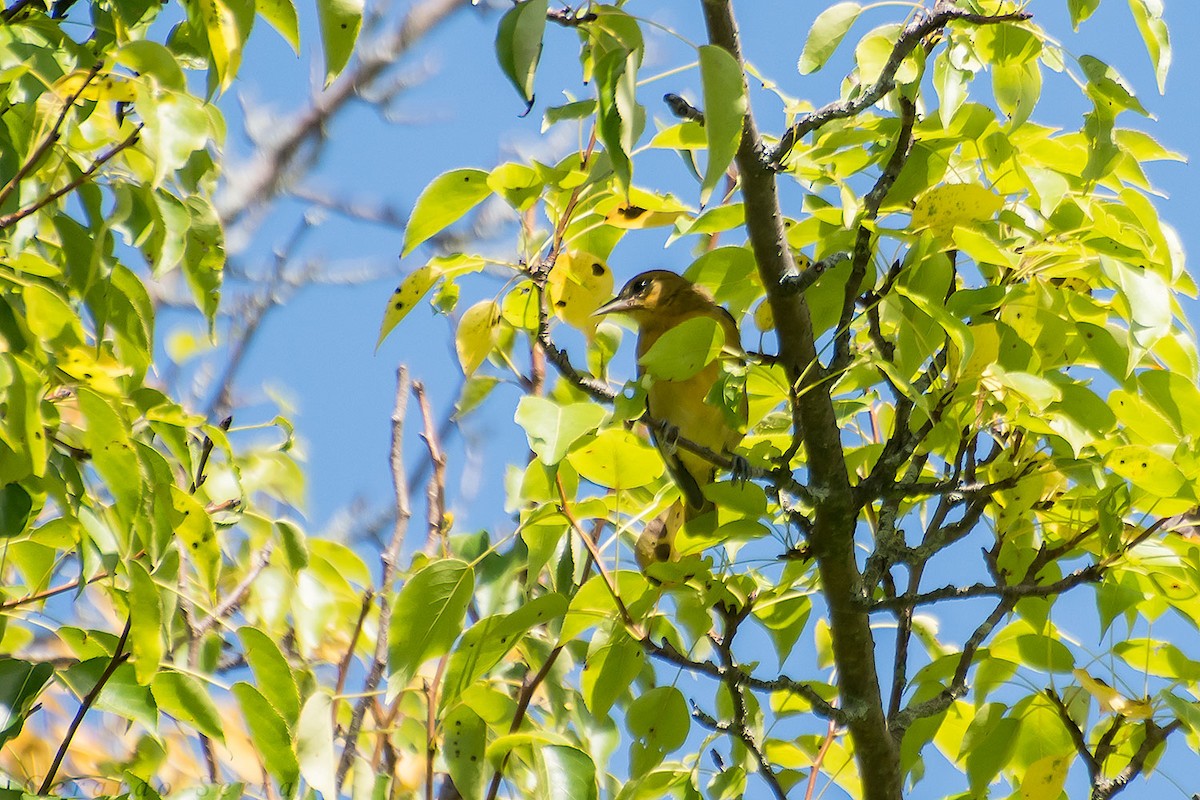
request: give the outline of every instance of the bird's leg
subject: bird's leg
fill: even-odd
[[[657,444],[667,453],[674,453],[677,449],[680,436],[680,431],[678,427],[665,420],[658,420]]]
[[[748,482],[751,476],[751,467],[748,460],[744,456],[734,453],[730,453],[730,469],[732,481],[737,484],[742,485]]]

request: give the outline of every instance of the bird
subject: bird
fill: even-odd
[[[739,424],[735,425],[721,404],[709,401],[710,392],[721,377],[722,366],[716,358],[689,377],[677,381],[656,377],[647,387],[647,409],[651,418],[666,424],[667,430],[650,432],[681,495],[682,499],[646,526],[635,546],[635,555],[644,572],[648,564],[675,559],[674,538],[682,524],[696,520],[714,510],[713,503],[704,496],[703,488],[715,480],[716,466],[707,459],[675,446],[679,437],[718,452],[732,452],[742,438],[749,413],[744,391],[735,415]],[[661,269],[646,271],[630,279],[614,298],[597,309],[594,315],[623,314],[632,320],[638,331],[637,349],[639,377],[644,373],[642,358],[665,333],[697,316],[715,319],[725,336],[724,357],[743,356],[737,321],[706,289],[673,272]],[[744,461],[735,458],[735,477]]]

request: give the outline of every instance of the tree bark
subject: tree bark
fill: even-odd
[[[849,479],[838,424],[827,381],[819,363],[809,310],[803,294],[784,292],[781,279],[797,272],[787,241],[774,173],[763,158],[764,150],[749,104],[735,161],[740,172],[748,236],[775,320],[781,361],[794,388],[795,424],[799,424],[816,508],[810,547],[820,572],[822,591],[827,604],[840,695],[863,787],[863,797],[875,800],[900,799],[902,783],[898,745],[889,732],[880,692],[873,637],[864,604],[861,575],[855,559],[854,538],[859,511]],[[710,42],[723,48],[743,65],[737,28],[730,0],[701,0]]]

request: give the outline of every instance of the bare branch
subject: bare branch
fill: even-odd
[[[424,426],[424,430],[421,436],[428,449],[432,466],[432,473],[428,482],[427,491],[428,508],[427,513],[427,533],[426,550],[430,551],[436,545],[444,545],[446,533],[445,515],[445,483],[446,457],[439,440],[430,405],[422,381],[414,381],[412,388],[417,399]]]
[[[703,674],[722,681],[732,678],[742,685],[752,689],[768,692],[786,692],[797,695],[809,703],[817,716],[845,725],[848,719],[846,713],[829,703],[807,684],[782,676],[769,680],[754,677],[739,667],[727,668],[709,661],[697,661],[682,654],[665,639],[660,644],[647,637],[639,643],[651,656],[699,674]]]
[[[1162,745],[1170,734],[1182,727],[1181,721],[1176,719],[1164,726],[1160,726],[1152,720],[1147,719],[1143,724],[1145,738],[1125,768],[1114,778],[1093,783],[1092,800],[1107,800],[1122,790],[1135,778],[1142,773],[1148,759],[1157,748]]]
[[[340,789],[357,753],[357,740],[367,711],[387,663],[387,646],[391,615],[390,592],[411,514],[402,456],[403,431],[406,418],[408,399],[412,386],[406,367],[402,365],[397,370],[397,381],[394,407],[392,415],[390,461],[396,505],[395,521],[391,539],[381,558],[382,570],[379,593],[380,610],[375,650],[364,684],[363,694],[355,704],[345,736],[345,745],[337,767],[336,782]]]

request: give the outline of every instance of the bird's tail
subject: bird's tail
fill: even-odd
[[[679,556],[676,546],[676,538],[680,529],[686,524],[693,533],[708,530],[716,525],[716,506],[712,501],[705,499],[704,503],[697,507],[680,499],[646,525],[634,546],[637,561],[643,572],[652,564],[677,560]]]

